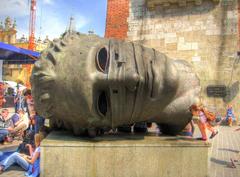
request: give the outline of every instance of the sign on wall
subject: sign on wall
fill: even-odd
[[[209,85],[209,87],[208,85],[206,89],[207,91],[207,95],[210,97],[222,97],[222,98],[226,96],[227,94],[227,87],[224,85]]]

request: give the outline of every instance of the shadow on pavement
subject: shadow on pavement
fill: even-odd
[[[238,152],[240,151],[231,149],[225,148],[220,148],[217,150],[226,151],[233,152],[236,153],[240,153]]]
[[[210,160],[210,161],[220,165],[228,165],[229,163],[229,162],[217,159],[212,157]]]

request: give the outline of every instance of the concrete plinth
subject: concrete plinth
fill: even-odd
[[[211,145],[201,141],[185,140],[174,137],[167,137],[132,135],[106,135],[92,139],[77,137],[61,132],[53,132],[41,143],[41,177],[206,177],[208,168],[208,149]]]

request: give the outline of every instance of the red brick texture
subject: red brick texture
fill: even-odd
[[[129,16],[129,0],[108,0],[107,13],[106,24],[105,37],[107,38],[126,39],[127,37],[128,26],[127,19]]]

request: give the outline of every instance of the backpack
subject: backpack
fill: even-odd
[[[17,151],[20,153],[24,153],[25,154],[30,155],[29,152],[29,150],[26,146],[26,144],[32,144],[30,145],[34,146],[34,131],[28,130],[27,129],[26,134],[23,141],[18,147]]]
[[[208,121],[214,121],[216,119],[216,115],[213,113],[205,109],[203,109],[203,111]]]

